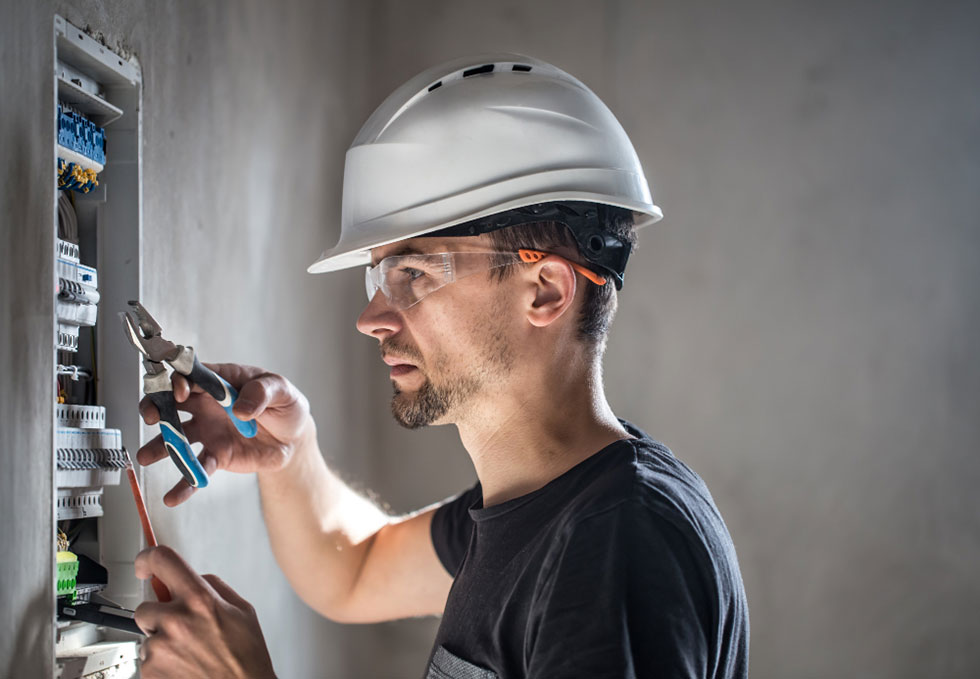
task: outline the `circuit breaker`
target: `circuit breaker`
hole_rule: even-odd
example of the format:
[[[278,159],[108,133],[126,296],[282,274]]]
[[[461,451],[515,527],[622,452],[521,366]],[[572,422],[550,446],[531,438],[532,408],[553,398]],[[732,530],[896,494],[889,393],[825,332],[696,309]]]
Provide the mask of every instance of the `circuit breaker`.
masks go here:
[[[52,566],[52,595],[56,600],[54,663],[55,677],[115,679],[138,676],[138,633],[123,618],[142,599],[143,587],[133,574],[132,561],[142,546],[132,498],[126,485],[119,486],[130,455],[139,445],[140,429],[137,408],[140,380],[139,361],[126,345],[117,313],[126,308],[126,301],[140,297],[141,188],[141,74],[137,60],[117,53],[60,17],[54,16],[55,71],[51,88],[55,96],[54,144],[56,197],[51,228],[55,229],[55,316],[52,320],[54,426],[54,488],[51,539],[57,541],[56,561]],[[106,625],[102,612],[109,609],[122,613]]]

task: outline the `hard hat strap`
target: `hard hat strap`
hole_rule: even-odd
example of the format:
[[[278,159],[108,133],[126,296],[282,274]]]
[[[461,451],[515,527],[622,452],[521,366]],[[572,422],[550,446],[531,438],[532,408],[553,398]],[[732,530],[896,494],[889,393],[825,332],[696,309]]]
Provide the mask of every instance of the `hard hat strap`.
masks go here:
[[[588,262],[611,276],[618,291],[623,285],[625,268],[633,246],[602,227],[615,216],[615,212],[625,209],[603,204],[581,201],[544,203],[526,206],[469,221],[424,235],[448,237],[480,235],[508,227],[548,221],[564,224],[570,231],[575,239],[580,253]]]

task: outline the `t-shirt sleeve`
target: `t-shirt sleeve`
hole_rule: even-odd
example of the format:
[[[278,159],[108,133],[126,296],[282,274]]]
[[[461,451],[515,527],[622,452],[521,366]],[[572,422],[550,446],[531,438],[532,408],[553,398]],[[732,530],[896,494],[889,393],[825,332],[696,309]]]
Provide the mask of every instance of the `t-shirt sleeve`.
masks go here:
[[[701,563],[689,541],[676,526],[648,510],[630,511],[622,506],[581,520],[571,528],[552,552],[553,557],[542,576],[530,614],[527,659],[527,676],[567,677],[598,676],[687,678],[708,676],[711,613]]]
[[[442,564],[449,574],[455,577],[462,562],[469,545],[473,527],[473,522],[468,510],[475,503],[482,500],[482,489],[479,483],[469,489],[449,499],[437,508],[432,520],[430,532],[434,548]]]

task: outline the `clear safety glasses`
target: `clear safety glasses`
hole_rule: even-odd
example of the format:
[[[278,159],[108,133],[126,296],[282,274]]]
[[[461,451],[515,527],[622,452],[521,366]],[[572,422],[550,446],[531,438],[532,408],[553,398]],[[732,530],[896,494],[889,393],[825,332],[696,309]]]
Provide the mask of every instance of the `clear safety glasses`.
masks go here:
[[[367,267],[365,273],[366,292],[370,303],[379,289],[391,305],[398,310],[408,309],[433,292],[455,281],[480,272],[521,262],[531,263],[539,261],[550,253],[534,250],[522,249],[515,252],[452,252],[425,254],[412,254],[387,257],[373,267]],[[574,262],[569,262],[575,270],[597,285],[604,285],[607,279]],[[506,257],[506,261],[495,261],[490,257]]]

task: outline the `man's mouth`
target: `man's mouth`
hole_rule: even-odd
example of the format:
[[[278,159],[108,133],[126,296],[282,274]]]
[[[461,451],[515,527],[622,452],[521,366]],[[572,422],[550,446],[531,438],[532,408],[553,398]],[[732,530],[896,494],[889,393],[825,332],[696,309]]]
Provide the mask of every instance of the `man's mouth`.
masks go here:
[[[391,366],[390,377],[393,378],[405,375],[418,369],[415,365],[404,361],[404,360],[389,356],[384,356],[383,360],[387,365]]]
[[[403,376],[417,370],[415,366],[407,364],[400,364],[392,367],[390,371],[390,377],[393,378]]]

